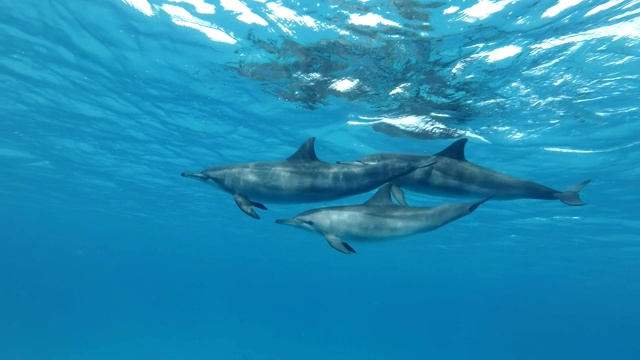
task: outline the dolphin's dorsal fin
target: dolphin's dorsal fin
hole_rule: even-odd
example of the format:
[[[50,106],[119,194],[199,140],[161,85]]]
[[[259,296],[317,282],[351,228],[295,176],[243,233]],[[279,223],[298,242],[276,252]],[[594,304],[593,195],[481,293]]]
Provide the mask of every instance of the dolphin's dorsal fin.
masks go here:
[[[380,188],[371,198],[364,203],[364,205],[395,205],[392,200],[391,195],[391,189],[392,185],[391,183],[387,183]]]
[[[317,161],[319,160],[316,155],[314,147],[316,137],[311,137],[305,141],[296,152],[287,159],[289,161]]]
[[[435,155],[438,156],[446,157],[457,160],[462,161],[466,161],[465,153],[464,149],[466,144],[468,140],[467,138],[463,138],[456,141]]]

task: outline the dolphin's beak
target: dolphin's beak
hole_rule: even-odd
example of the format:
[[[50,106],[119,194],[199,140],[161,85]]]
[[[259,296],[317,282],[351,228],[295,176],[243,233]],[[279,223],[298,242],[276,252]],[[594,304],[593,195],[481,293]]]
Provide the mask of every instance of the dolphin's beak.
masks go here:
[[[294,226],[301,226],[305,223],[302,221],[294,218],[292,219],[278,219],[274,221],[278,224]]]
[[[182,175],[181,176],[194,179],[202,180],[206,180],[207,176],[201,173],[188,173],[184,172],[180,174]]]

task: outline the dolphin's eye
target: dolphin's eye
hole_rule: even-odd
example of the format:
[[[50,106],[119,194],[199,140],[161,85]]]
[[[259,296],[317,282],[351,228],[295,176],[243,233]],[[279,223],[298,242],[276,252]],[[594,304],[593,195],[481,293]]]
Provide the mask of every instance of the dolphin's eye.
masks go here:
[[[315,225],[314,224],[314,222],[309,220],[304,220],[305,223],[311,226]]]

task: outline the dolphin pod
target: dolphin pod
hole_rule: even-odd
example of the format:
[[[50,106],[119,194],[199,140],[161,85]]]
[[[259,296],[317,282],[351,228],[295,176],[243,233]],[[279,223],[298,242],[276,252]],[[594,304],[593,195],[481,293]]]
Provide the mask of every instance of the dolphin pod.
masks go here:
[[[290,219],[277,219],[276,224],[289,225],[321,234],[335,250],[347,254],[357,252],[346,241],[372,241],[401,238],[434,230],[471,213],[489,199],[502,200],[525,199],[557,200],[572,206],[585,205],[578,194],[591,180],[585,181],[566,190],[560,191],[532,181],[517,178],[468,162],[463,151],[468,139],[460,139],[435,155],[391,153],[370,154],[355,161],[324,162],[318,158],[315,151],[315,137],[311,137],[302,144],[294,154],[280,161],[243,163],[211,167],[196,173],[183,172],[181,176],[196,179],[214,186],[232,195],[238,207],[252,218],[260,219],[254,208],[268,210],[263,202],[292,204],[330,201],[379,189],[376,193],[363,204],[323,207],[305,211]],[[406,202],[403,189],[426,194],[450,197],[474,197],[478,200],[472,202],[443,204],[432,207],[411,207]],[[393,203],[391,194],[399,204]]]

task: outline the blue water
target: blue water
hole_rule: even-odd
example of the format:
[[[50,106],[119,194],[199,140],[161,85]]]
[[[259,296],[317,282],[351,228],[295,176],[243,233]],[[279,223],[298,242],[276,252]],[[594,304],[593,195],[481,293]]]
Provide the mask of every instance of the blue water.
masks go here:
[[[459,1],[446,3],[326,1],[317,3],[238,1],[4,0],[0,2],[0,353],[0,360],[92,359],[640,359],[640,193],[638,189],[640,150],[640,3],[636,1]],[[474,213],[436,231],[397,241],[357,246],[358,254],[346,256],[331,249],[321,236],[273,223],[307,209],[329,205],[361,203],[370,193],[321,204],[269,205],[258,222],[242,213],[228,194],[178,175],[213,165],[287,158],[309,136],[317,136],[317,155],[326,161],[349,160],[374,152],[435,153],[461,136],[468,137],[467,158],[477,164],[562,189],[592,178],[581,197],[589,205],[571,208],[556,201],[522,200],[488,202]],[[408,192],[410,204],[426,206],[458,201]]]

